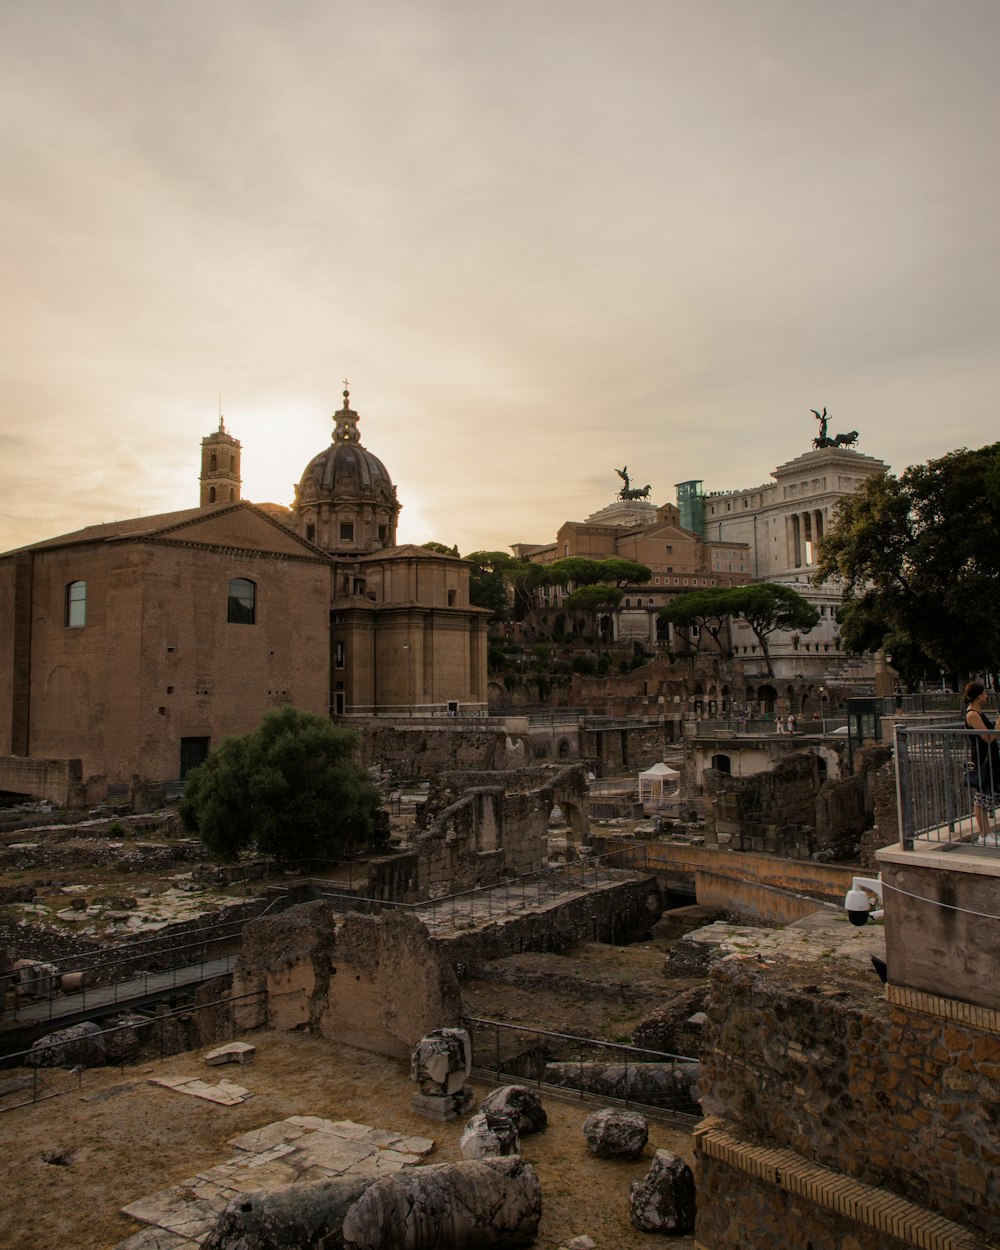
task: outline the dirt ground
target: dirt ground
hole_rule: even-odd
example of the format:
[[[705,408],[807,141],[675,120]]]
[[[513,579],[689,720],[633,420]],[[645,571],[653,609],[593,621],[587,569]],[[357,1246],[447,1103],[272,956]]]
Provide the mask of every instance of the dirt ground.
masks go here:
[[[0,1245],[6,1250],[109,1250],[141,1227],[119,1213],[124,1204],[181,1182],[199,1170],[222,1162],[234,1152],[227,1142],[232,1136],[292,1115],[311,1114],[431,1137],[437,1143],[428,1163],[459,1159],[458,1140],[464,1120],[443,1124],[419,1118],[410,1108],[411,1085],[407,1063],[333,1045],[319,1037],[298,1033],[247,1035],[258,1049],[252,1065],[207,1069],[202,1058],[207,1048],[132,1067],[82,1072],[80,1088],[59,1097],[0,1114],[0,1132],[7,1191],[0,1209]],[[650,1120],[650,1141],[641,1159],[631,1163],[593,1157],[581,1132],[585,1117],[601,1104],[545,1097],[548,1131],[522,1139],[522,1155],[538,1170],[543,1194],[543,1215],[536,1247],[551,1250],[578,1234],[591,1235],[599,1250],[663,1250],[663,1238],[637,1232],[628,1220],[628,1184],[645,1174],[656,1148],[667,1148],[692,1163],[690,1131],[669,1121]],[[148,1083],[151,1076],[182,1075],[214,1081],[222,1077],[250,1089],[254,1096],[238,1106],[223,1107]],[[670,1246],[693,1247],[691,1237],[674,1237]],[[477,1101],[490,1086],[474,1084]]]

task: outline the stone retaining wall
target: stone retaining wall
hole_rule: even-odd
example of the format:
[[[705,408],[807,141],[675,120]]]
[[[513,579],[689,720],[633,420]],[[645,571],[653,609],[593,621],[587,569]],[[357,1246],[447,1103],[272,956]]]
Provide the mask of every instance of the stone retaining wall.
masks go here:
[[[452,962],[472,965],[481,960],[528,951],[561,952],[580,940],[620,945],[643,938],[658,920],[663,907],[655,878],[651,876],[636,877],[623,873],[622,881],[551,904],[543,910],[533,910],[471,931],[437,939]]]
[[[79,808],[86,805],[87,797],[82,776],[82,763],[80,759],[32,759],[25,756],[1,756],[0,761],[0,791],[30,796],[35,799],[51,802],[60,807]]]
[[[712,974],[702,1052],[702,1106],[707,1115],[721,1117],[726,1128],[763,1146],[792,1151],[805,1168],[815,1163],[855,1182],[901,1197],[929,1212],[993,1238],[1000,1236],[1000,1143],[995,1126],[1000,1118],[1000,1035],[969,1022],[913,1009],[857,987],[858,972],[837,974],[833,967],[812,968],[812,984],[797,980],[779,963],[729,959],[717,964]],[[730,1240],[719,1231],[725,1218],[755,1228],[773,1195],[756,1185],[731,1186],[720,1181],[731,1216],[725,1217],[699,1197],[699,1239],[714,1250],[773,1243]],[[825,1234],[815,1245],[840,1244]],[[713,1167],[705,1165],[711,1194]]]

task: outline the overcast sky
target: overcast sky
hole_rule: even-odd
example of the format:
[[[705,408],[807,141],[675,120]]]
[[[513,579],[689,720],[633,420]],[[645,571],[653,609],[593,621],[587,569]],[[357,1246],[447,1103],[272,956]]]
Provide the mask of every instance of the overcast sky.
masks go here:
[[[400,541],[457,543],[462,552],[553,540],[557,527],[612,502],[623,465],[657,503],[675,499],[674,483],[700,477],[708,490],[752,486],[811,445],[814,407],[830,409],[830,432],[859,430],[859,448],[894,468],[998,439],[1000,7],[996,0],[123,0],[5,0],[0,5],[0,551],[96,522],[197,505],[200,439],[217,427],[220,392],[227,428],[243,442],[244,497],[288,504],[305,463],[328,444],[346,375],[364,444],[384,461],[400,491]]]

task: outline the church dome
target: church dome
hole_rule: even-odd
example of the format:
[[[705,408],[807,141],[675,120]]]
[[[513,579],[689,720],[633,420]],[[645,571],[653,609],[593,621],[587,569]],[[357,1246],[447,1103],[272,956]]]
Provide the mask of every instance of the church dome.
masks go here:
[[[349,408],[349,393],[345,388],[343,408],[333,415],[335,424],[331,446],[313,458],[307,466],[296,489],[294,509],[302,536],[329,551],[356,554],[394,545],[399,507],[395,487],[382,461],[360,444],[358,428],[358,414]]]

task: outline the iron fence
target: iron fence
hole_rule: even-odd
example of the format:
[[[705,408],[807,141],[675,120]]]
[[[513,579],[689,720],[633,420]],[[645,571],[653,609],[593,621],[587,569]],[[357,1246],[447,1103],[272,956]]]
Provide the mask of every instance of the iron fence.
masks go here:
[[[67,1094],[80,1092],[97,1075],[107,1072],[110,1066],[125,1068],[125,1059],[110,1064],[87,1066],[79,1063],[69,1067],[29,1061],[43,1059],[46,1051],[56,1053],[58,1045],[36,1046],[0,1056],[0,1114]],[[96,1044],[94,1039],[101,1038],[106,1050],[109,1040],[127,1032],[147,1033],[146,1052],[151,1048],[161,1060],[169,1053],[176,1053],[168,1045],[168,1027],[171,1022],[187,1019],[204,1011],[225,1012],[225,1019],[221,1027],[216,1023],[214,1042],[233,1041],[236,1035],[236,1016],[232,1005],[255,999],[267,1000],[268,990],[258,990],[217,1002],[179,1008],[140,1020],[134,1020],[87,1033],[86,1041]],[[29,1067],[30,1072],[4,1077],[2,1072]]]
[[[787,733],[787,716],[772,717],[689,720],[685,721],[685,731],[695,737],[718,736],[770,736]],[[793,736],[837,735],[842,736],[846,733],[848,722],[845,717],[824,717],[818,720],[796,715],[794,723]]]
[[[565,1096],[638,1107],[682,1118],[701,1118],[694,1090],[700,1070],[698,1059],[634,1046],[630,1044],[583,1037],[476,1017],[462,1017],[462,1026],[470,1033],[475,1075],[507,1083],[531,1084]]]
[[[3,1009],[0,1016],[4,1021],[37,1023],[50,1022],[89,1011],[100,1011],[156,994],[187,987],[231,970],[238,955],[234,952],[223,953],[222,948],[240,940],[239,932],[164,948],[153,957],[158,960],[170,956],[173,966],[166,969],[134,970],[135,955],[124,948],[118,962],[106,961],[67,973],[49,973],[46,968],[53,967],[42,960],[30,967],[4,974],[0,999]]]
[[[313,880],[312,884],[337,910],[376,913],[384,909],[396,909],[414,913],[431,929],[457,926],[463,923],[518,913],[544,904],[560,896],[608,885],[620,880],[622,873],[648,872],[645,844],[638,843],[600,856],[589,856],[545,868],[494,883],[477,886],[437,898],[414,902],[403,902],[328,888],[342,883]]]
[[[1000,794],[1000,771],[996,766],[996,750],[988,751],[976,731],[963,727],[934,724],[898,724],[894,725],[899,833],[902,849],[959,844],[994,854],[1000,853],[1000,839],[994,810]],[[971,767],[979,758],[981,767]]]

